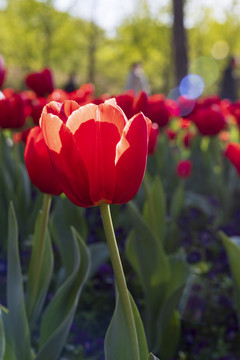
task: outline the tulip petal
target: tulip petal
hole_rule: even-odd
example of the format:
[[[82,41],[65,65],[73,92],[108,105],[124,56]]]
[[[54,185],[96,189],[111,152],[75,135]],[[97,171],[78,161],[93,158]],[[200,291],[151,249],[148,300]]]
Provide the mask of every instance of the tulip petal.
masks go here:
[[[228,158],[235,168],[237,171],[239,176],[240,174],[240,144],[238,143],[230,142],[227,146],[226,151],[225,149],[225,154],[227,158]]]
[[[121,139],[117,146],[116,159],[115,158],[116,166],[116,186],[114,196],[112,202],[120,204],[127,202],[135,196],[139,188],[143,178],[146,166],[148,142],[148,132],[146,119],[142,113],[139,113],[129,120],[129,121],[124,129]]]
[[[53,164],[53,166],[58,176],[59,180],[62,185],[64,192],[73,203],[79,206],[86,207],[94,205],[90,200],[89,193],[88,177],[86,168],[80,156],[72,134],[66,126],[57,116],[49,114],[44,114],[42,117],[42,122],[41,124],[45,141],[49,150],[49,154]]]
[[[36,126],[30,130],[27,138],[24,156],[25,161],[28,173],[31,180],[34,185],[39,188],[41,192],[48,193],[54,195],[58,195],[62,192],[62,188],[59,182],[56,174],[51,163],[47,147],[43,137],[42,131],[40,127]]]

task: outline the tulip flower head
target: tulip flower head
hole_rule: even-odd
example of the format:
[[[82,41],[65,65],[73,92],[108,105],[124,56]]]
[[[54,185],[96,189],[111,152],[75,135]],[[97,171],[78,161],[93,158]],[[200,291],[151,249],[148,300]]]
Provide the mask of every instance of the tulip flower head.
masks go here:
[[[192,164],[190,160],[180,160],[177,165],[176,169],[177,175],[181,178],[188,178],[191,174],[192,168]]]
[[[200,107],[195,111],[194,112],[192,116],[192,119],[196,126],[199,132],[202,136],[214,136],[216,135],[226,127],[226,120],[223,114],[222,114],[220,106],[216,104],[212,104],[214,105]]]
[[[227,146],[225,151],[225,155],[233,165],[237,171],[239,176],[240,176],[240,144],[238,143],[230,142]]]
[[[40,124],[53,166],[65,194],[76,206],[87,207],[99,205],[105,203],[121,204],[129,201],[135,196],[140,186],[145,172],[148,148],[148,134],[152,123],[141,113],[134,116],[129,120],[113,98],[99,105],[91,104],[80,106],[75,102],[70,100],[62,103],[52,102],[44,107],[40,120]]]
[[[0,94],[0,128],[5,129],[14,129],[21,128],[25,123],[24,101],[21,96],[20,94],[16,93],[10,89],[6,89]],[[2,94],[4,95],[2,97],[1,94]]]
[[[2,56],[0,54],[0,89],[3,86],[6,75],[6,69],[4,60]]]
[[[34,91],[39,97],[43,97],[51,93],[54,89],[53,78],[50,69],[46,68],[41,71],[42,72],[37,72],[31,73],[27,75],[25,81],[27,86]]]

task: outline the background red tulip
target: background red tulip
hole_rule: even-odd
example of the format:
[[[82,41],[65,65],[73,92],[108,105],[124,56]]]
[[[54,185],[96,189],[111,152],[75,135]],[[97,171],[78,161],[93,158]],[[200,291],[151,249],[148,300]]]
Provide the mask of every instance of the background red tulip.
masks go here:
[[[31,73],[27,75],[25,81],[27,86],[34,91],[39,97],[43,97],[51,93],[54,89],[53,78],[50,69],[46,68],[41,71],[43,72],[37,72]]]
[[[240,145],[239,143],[235,143],[231,142],[227,145],[225,152],[226,157],[227,157],[236,169],[240,177]]]
[[[216,104],[209,106],[205,107],[205,106],[198,108],[191,116],[192,121],[194,122],[199,131],[201,135],[206,136],[214,136],[216,135],[226,127],[226,120],[221,111],[221,108]]]
[[[5,79],[6,73],[6,69],[4,60],[2,56],[0,54],[0,88],[2,87]]]
[[[154,123],[153,122],[150,131],[149,141],[148,148],[148,154],[151,155],[155,152],[157,145],[158,136],[159,132],[159,128],[158,124]]]
[[[188,178],[191,174],[192,168],[192,164],[190,160],[180,160],[177,165],[176,170],[178,176],[182,178]]]
[[[5,129],[10,129],[19,128],[23,126],[25,122],[24,101],[21,96],[20,94],[14,93],[11,89],[7,89],[3,91],[5,98],[4,98],[0,100],[0,128]]]

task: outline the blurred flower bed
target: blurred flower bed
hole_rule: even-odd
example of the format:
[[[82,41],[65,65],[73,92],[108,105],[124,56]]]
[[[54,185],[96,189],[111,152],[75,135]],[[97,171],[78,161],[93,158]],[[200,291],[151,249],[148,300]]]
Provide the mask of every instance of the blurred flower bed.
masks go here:
[[[75,100],[80,107],[91,102],[98,105],[113,97],[129,119],[140,111],[152,121],[148,150],[148,162],[143,182],[131,205],[112,205],[113,222],[127,282],[147,329],[147,338],[158,357],[164,360],[204,360],[240,360],[240,334],[239,330],[240,310],[239,298],[240,280],[239,265],[236,259],[240,252],[240,209],[239,205],[240,185],[240,150],[239,137],[240,115],[240,101],[232,102],[214,95],[195,99],[180,97],[176,102],[160,94],[148,95],[142,92],[137,95],[132,91],[116,94],[104,94],[100,97],[95,97],[93,84],[84,84],[77,90],[70,93],[54,88],[50,70],[45,68],[41,73],[30,74],[26,81],[27,90],[17,93],[12,89],[5,89],[2,68],[2,89],[0,104],[0,146],[1,150],[0,197],[0,231],[1,235],[0,252],[0,304],[6,307],[8,214],[9,202],[13,202],[18,222],[20,255],[24,284],[26,284],[36,215],[41,207],[43,195],[29,180],[24,159],[25,143],[30,130],[38,124],[43,107],[51,101],[62,103],[66,100]],[[70,227],[74,226],[84,240],[91,255],[91,268],[82,292],[70,330],[60,356],[60,360],[104,360],[104,338],[114,310],[115,282],[103,231],[100,213],[97,207],[83,208],[76,207],[64,196],[53,196],[49,221],[49,227],[54,253],[54,270],[42,311],[47,307],[56,291],[64,281],[69,264],[64,252],[68,251],[68,239],[71,235]],[[159,283],[159,297],[156,305],[153,298],[147,298],[151,284],[144,283],[144,267],[138,265],[134,255],[133,228],[138,242],[143,235],[148,240],[151,248],[153,234],[161,243],[163,267],[159,262],[159,279],[170,265],[171,276]],[[37,349],[39,337],[38,323],[32,334],[32,347]],[[151,313],[150,302],[164,310],[161,316]],[[152,263],[146,252],[146,263]],[[173,292],[170,286],[177,283]]]

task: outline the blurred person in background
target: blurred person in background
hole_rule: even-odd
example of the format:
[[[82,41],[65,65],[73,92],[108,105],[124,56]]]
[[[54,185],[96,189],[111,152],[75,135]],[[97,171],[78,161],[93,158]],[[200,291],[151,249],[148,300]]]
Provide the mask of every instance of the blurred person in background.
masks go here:
[[[64,90],[69,93],[74,91],[77,90],[76,80],[76,76],[75,73],[71,73],[67,82],[64,87]]]
[[[225,68],[220,86],[220,97],[223,99],[227,99],[231,101],[236,101],[238,97],[238,82],[239,80],[236,75],[237,62],[237,58],[233,56],[231,56],[229,60],[226,68]]]
[[[148,95],[150,94],[150,90],[148,82],[143,70],[141,62],[136,62],[132,64],[130,71],[127,77],[125,86],[125,90],[133,90],[137,93],[136,94],[140,92],[141,91],[145,91]]]

